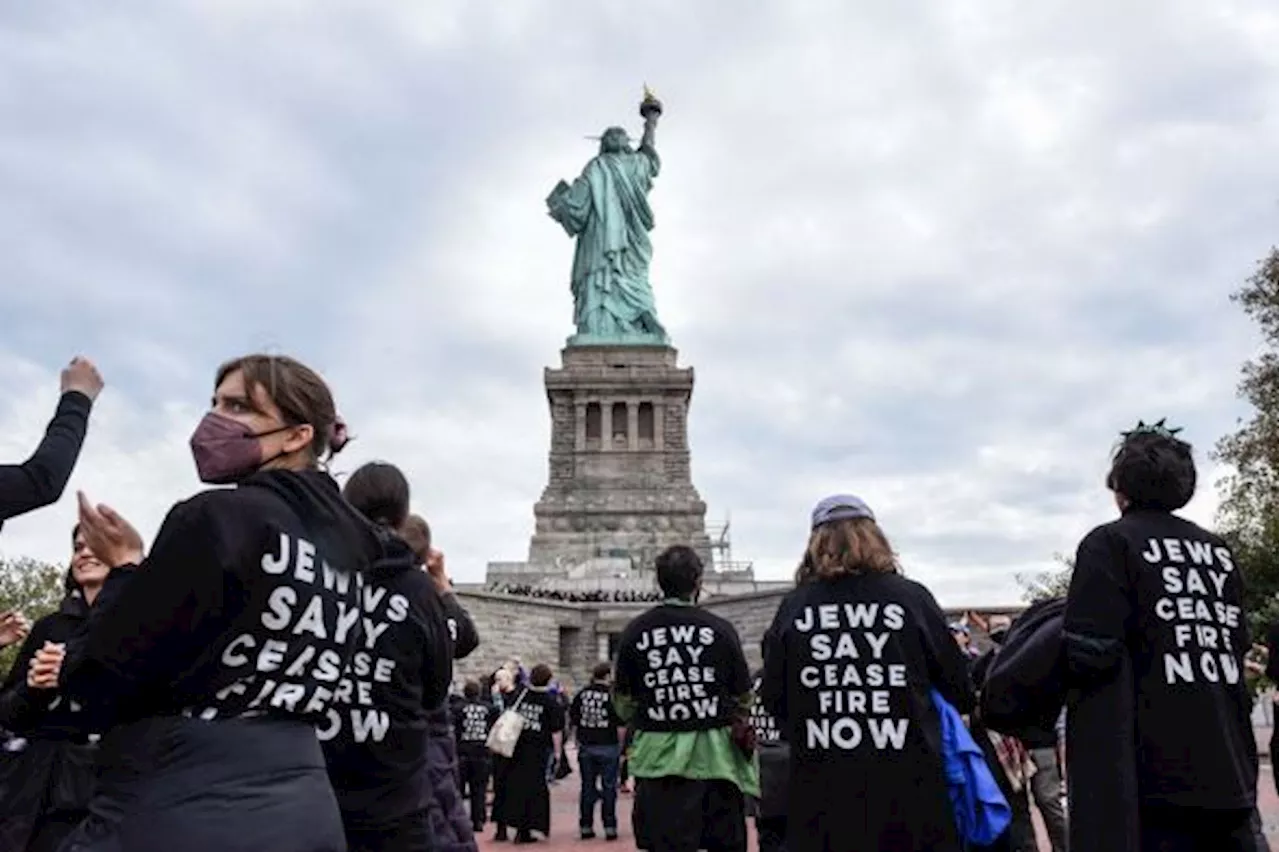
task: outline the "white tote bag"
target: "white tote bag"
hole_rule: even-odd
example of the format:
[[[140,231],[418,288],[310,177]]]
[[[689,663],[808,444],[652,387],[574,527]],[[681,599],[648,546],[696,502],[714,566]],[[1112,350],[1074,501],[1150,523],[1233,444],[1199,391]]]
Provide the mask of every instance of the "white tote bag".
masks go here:
[[[511,707],[503,711],[495,722],[489,733],[487,740],[487,747],[490,752],[509,759],[513,754],[517,743],[526,723],[525,717],[518,712],[519,707],[527,693],[525,689]]]

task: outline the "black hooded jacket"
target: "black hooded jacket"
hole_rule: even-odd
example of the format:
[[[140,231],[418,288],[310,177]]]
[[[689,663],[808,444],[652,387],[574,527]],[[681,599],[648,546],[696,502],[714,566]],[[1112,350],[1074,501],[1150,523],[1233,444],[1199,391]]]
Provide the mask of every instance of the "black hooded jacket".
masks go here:
[[[328,717],[318,728],[329,773],[347,828],[376,828],[425,807],[431,791],[426,772],[429,711],[444,704],[452,674],[452,643],[444,604],[430,576],[416,565],[412,549],[397,536],[384,535],[384,554],[369,571],[365,590],[371,621],[344,684],[351,684],[329,708]]]
[[[30,659],[45,642],[67,643],[82,629],[90,609],[78,587],[73,586],[58,610],[36,621],[0,691],[0,726],[20,737],[21,748],[0,760],[0,849],[52,848],[67,833],[76,816],[83,817],[89,802],[94,778],[95,748],[84,725],[87,717],[78,703],[61,698],[56,690],[28,689],[26,679]],[[45,820],[53,812],[57,812],[57,820]]]
[[[982,677],[975,676],[981,697],[980,715],[987,727],[1019,739],[1029,748],[1055,747],[1058,741],[1056,725],[1066,700],[1065,661],[1062,652],[1062,629],[1065,598],[1053,598],[1033,605],[1014,622],[998,652],[989,660]]]
[[[40,738],[83,741],[89,732],[78,702],[60,700],[58,690],[32,689],[27,686],[27,674],[30,663],[35,654],[46,642],[67,643],[75,639],[86,623],[90,609],[79,588],[73,588],[56,611],[35,621],[0,689],[0,728],[24,738]]]
[[[382,551],[374,529],[344,501],[327,473],[272,470],[254,474],[235,489],[211,489],[175,506],[166,517],[142,566],[111,571],[81,647],[69,654],[62,671],[63,691],[76,698],[91,698],[107,724],[155,715],[190,715],[206,719],[266,715],[321,723],[335,691],[334,685],[367,629],[369,595],[362,572]]]
[[[429,713],[428,770],[432,793],[428,806],[428,818],[436,850],[440,852],[475,852],[477,846],[472,828],[468,803],[461,796],[458,771],[458,744],[455,738],[452,702],[447,701]],[[454,593],[447,592],[441,595],[453,644],[453,659],[463,659],[475,650],[479,643],[479,635],[473,621]]]
[[[60,498],[72,473],[86,435],[92,402],[83,392],[71,391],[62,395],[54,417],[47,428],[45,437],[29,459],[18,465],[0,465],[0,528],[6,520],[52,504]]]
[[[375,530],[341,496],[334,481],[323,472],[270,470],[252,475],[237,488],[209,490],[175,506],[166,517],[142,566],[112,569],[91,613],[83,639],[69,646],[62,672],[61,692],[85,705],[103,736],[99,785],[80,839],[86,849],[125,848],[139,852],[183,847],[188,850],[314,852],[343,848],[342,828],[313,726],[322,724],[344,688],[341,677],[386,610],[363,573],[382,552]],[[243,818],[226,819],[232,809]]]

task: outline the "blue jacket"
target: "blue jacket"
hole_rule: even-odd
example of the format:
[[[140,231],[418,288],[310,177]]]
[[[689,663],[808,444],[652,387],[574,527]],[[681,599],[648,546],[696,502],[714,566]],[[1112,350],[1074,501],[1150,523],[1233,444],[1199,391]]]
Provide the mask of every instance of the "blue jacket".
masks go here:
[[[952,801],[958,831],[966,842],[982,846],[992,844],[1010,825],[1012,814],[1011,809],[998,787],[980,749],[973,739],[958,712],[935,690],[931,690],[931,696],[940,720],[944,770]]]

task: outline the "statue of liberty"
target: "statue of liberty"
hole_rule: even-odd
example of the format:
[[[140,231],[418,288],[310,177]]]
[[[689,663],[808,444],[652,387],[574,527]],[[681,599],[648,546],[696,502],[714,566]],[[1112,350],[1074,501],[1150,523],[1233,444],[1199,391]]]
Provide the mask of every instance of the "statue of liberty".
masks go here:
[[[547,199],[548,212],[577,242],[571,276],[576,334],[569,338],[568,345],[668,345],[668,337],[658,318],[648,275],[652,249],[648,233],[655,222],[646,196],[661,165],[655,146],[655,129],[663,107],[647,88],[639,110],[644,119],[644,131],[638,148],[633,150],[625,129],[611,126],[600,138],[600,150],[571,186],[561,180]]]

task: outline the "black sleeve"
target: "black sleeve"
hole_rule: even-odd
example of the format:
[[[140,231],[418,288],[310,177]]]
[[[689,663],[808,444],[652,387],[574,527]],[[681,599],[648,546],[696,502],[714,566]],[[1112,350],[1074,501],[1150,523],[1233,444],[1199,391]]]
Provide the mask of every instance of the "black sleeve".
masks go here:
[[[1131,598],[1122,544],[1105,528],[1098,528],[1085,537],[1078,546],[1064,616],[1064,643],[1069,685],[1081,685],[1105,678],[1113,672],[1126,651],[1126,642],[1132,611]]]
[[[730,657],[729,662],[730,666],[728,688],[729,693],[735,697],[741,697],[753,692],[753,684],[748,666],[739,636],[731,624],[726,622],[722,628],[728,642]]]
[[[787,618],[788,599],[784,599],[776,613],[773,621],[762,638],[763,671],[759,688],[758,698],[767,712],[780,722],[784,722],[789,719],[787,704],[787,664],[783,635]]]
[[[94,710],[96,724],[109,724],[118,710],[152,689],[170,685],[214,642],[225,626],[226,566],[233,565],[235,547],[244,545],[215,516],[209,501],[198,499],[176,505],[163,521],[151,551],[141,566],[112,569],[91,613],[81,639],[69,648],[60,676],[63,691]]]
[[[981,692],[985,687],[987,679],[987,675],[994,660],[995,654],[995,649],[990,649],[973,661],[970,667],[970,679],[976,691]]]
[[[425,644],[421,674],[423,689],[423,705],[429,709],[434,709],[447,700],[453,669],[454,646],[449,627],[446,603],[434,585],[434,581],[424,574],[421,578],[424,584],[422,597],[425,604],[422,608],[421,619]]]
[[[86,434],[92,401],[81,392],[72,391],[62,395],[54,417],[47,428],[45,436],[31,457],[19,465],[0,465],[0,522],[55,503],[61,497],[76,463]]]
[[[454,593],[450,592],[441,595],[448,622],[453,648],[452,659],[463,659],[469,655],[478,647],[480,640],[475,624]]]
[[[582,690],[579,690],[574,696],[570,703],[568,714],[568,721],[569,725],[575,728],[580,725],[581,717],[581,702]]]
[[[617,659],[615,664],[614,683],[614,692],[622,696],[634,697],[637,691],[638,679],[634,654],[634,635],[629,625],[620,636]]]
[[[913,609],[926,660],[927,669],[931,685],[961,714],[972,713],[976,703],[976,696],[970,676],[968,663],[956,642],[952,637],[944,614],[933,595],[923,585],[915,584],[916,599]]]
[[[0,691],[0,728],[20,735],[33,726],[40,713],[47,708],[58,691],[53,689],[35,690],[29,688],[26,681],[30,663],[36,652],[43,646],[48,634],[48,618],[42,618],[35,623],[21,647]]]
[[[547,702],[547,712],[549,716],[549,729],[550,733],[564,732],[566,722],[563,708],[558,701],[552,700]]]

